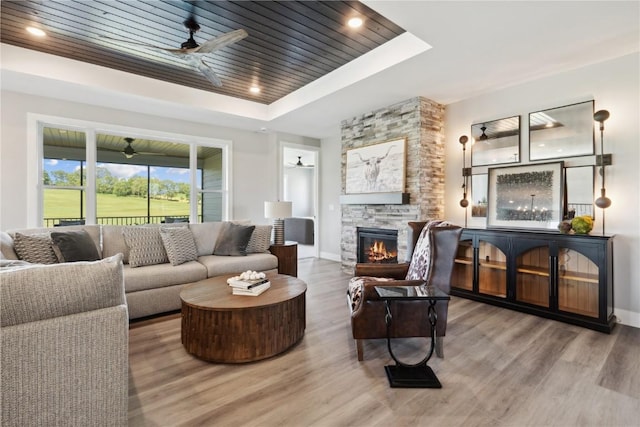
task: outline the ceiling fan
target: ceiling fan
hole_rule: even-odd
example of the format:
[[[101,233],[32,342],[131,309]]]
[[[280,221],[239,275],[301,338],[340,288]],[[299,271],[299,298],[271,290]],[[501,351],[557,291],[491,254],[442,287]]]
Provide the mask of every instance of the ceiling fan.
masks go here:
[[[127,143],[126,147],[120,152],[128,159],[130,159],[137,155],[165,155],[164,153],[154,152],[143,152],[137,151],[133,148],[132,144],[135,140],[134,138],[127,137],[123,138]]]
[[[155,46],[128,39],[129,40],[121,40],[105,37],[111,40],[129,44],[137,45],[174,55],[182,60],[195,69],[201,72],[207,80],[217,87],[222,87],[222,82],[212,69],[202,58],[205,54],[211,53],[246,38],[249,34],[243,29],[235,30],[207,40],[200,45],[196,42],[193,36],[200,28],[193,11],[190,16],[184,22],[185,27],[189,30],[189,37],[186,41],[182,43],[180,48],[168,48]]]
[[[297,156],[298,160],[296,163],[292,163],[290,162],[288,163],[294,167],[303,168],[312,168],[315,166],[313,165],[307,165],[302,162],[301,159],[302,156]]]

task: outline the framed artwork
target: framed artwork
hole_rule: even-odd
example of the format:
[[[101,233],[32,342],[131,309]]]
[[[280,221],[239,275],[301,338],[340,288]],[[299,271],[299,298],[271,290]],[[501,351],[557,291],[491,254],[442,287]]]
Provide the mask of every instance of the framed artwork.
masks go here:
[[[404,192],[405,186],[405,160],[406,138],[403,137],[377,144],[348,150],[346,158],[346,194],[376,193],[383,192]]]
[[[563,216],[563,161],[553,163],[533,164],[521,166],[492,168],[488,169],[488,195],[487,226],[491,228],[511,228],[556,229]]]
[[[594,155],[594,100],[540,111],[529,114],[529,157],[531,161],[590,155]]]
[[[472,166],[481,166],[503,164],[516,163],[520,163],[520,115],[476,124],[471,126],[472,145],[471,150],[471,158]]]
[[[487,216],[488,190],[488,174],[476,174],[471,176],[471,207],[472,217],[481,217],[483,218]]]
[[[588,215],[594,218],[595,216],[594,204],[595,180],[594,166],[590,166],[565,167],[565,216],[569,218],[576,216]]]

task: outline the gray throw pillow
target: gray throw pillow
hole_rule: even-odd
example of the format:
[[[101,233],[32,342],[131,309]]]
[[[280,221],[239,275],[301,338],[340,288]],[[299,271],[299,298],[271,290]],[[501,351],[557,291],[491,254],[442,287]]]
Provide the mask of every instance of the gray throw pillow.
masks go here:
[[[192,231],[187,227],[162,227],[160,230],[160,234],[170,262],[174,266],[182,264],[186,262],[197,260],[198,254],[196,244]]]
[[[256,225],[254,230],[248,243],[246,250],[247,253],[266,253],[269,251],[271,239],[271,235],[273,226],[271,225]]]
[[[51,238],[54,252],[59,262],[94,261],[99,260],[100,256],[96,247],[89,234],[83,230],[78,231],[58,232],[51,232]]]
[[[245,226],[232,223],[228,223],[225,228],[218,237],[213,255],[232,256],[246,256],[248,243],[255,228],[255,226]]]
[[[20,233],[16,233],[14,237],[14,248],[19,259],[32,263],[41,264],[53,264],[58,263],[58,259],[53,249],[50,234],[41,234],[27,235]]]
[[[123,229],[124,240],[129,248],[129,264],[132,268],[141,266],[168,263],[169,261],[160,233],[159,227],[153,227],[136,226],[132,227],[127,227]]]

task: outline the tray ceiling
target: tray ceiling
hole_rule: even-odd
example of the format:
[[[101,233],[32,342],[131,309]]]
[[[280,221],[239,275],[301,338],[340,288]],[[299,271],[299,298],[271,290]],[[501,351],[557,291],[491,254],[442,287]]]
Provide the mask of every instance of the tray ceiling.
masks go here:
[[[329,73],[403,33],[403,29],[358,1],[192,1],[145,0],[137,1],[110,0],[106,1],[3,1],[1,5],[1,39],[4,43],[115,69],[177,84],[265,104],[269,104]],[[198,44],[227,32],[242,28],[248,32],[248,37],[219,51],[206,55],[205,60],[222,80],[223,87],[217,88],[183,61],[170,54],[123,42],[127,40],[160,47],[177,48],[190,36],[183,23],[193,12],[201,28],[194,37]],[[43,39],[26,34],[26,26],[38,26],[48,34]],[[364,25],[356,30],[349,28],[345,22],[354,15],[364,19]],[[262,89],[258,95],[248,92],[253,84]]]

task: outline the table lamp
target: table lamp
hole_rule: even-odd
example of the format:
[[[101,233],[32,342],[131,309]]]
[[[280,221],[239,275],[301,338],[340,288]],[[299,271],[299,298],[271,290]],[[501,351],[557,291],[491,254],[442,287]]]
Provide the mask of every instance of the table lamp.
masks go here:
[[[288,201],[277,201],[273,202],[265,201],[264,206],[264,217],[273,219],[274,239],[274,245],[284,245],[284,219],[292,216],[292,202]]]

